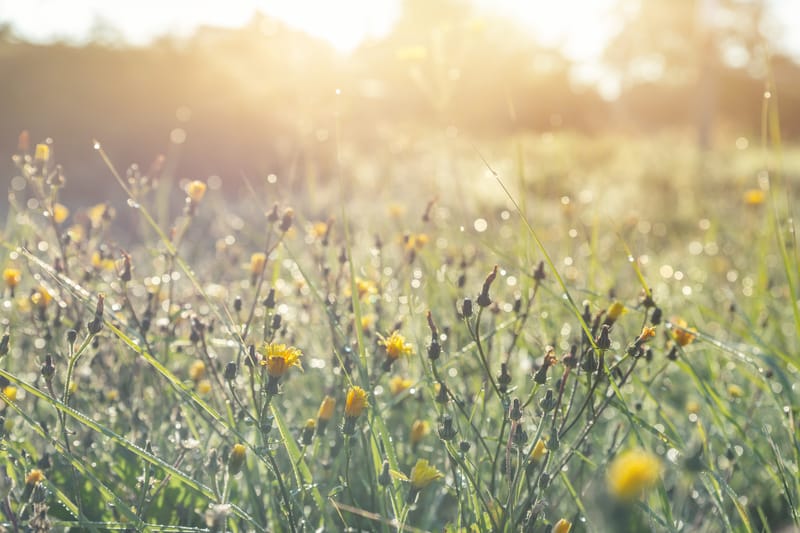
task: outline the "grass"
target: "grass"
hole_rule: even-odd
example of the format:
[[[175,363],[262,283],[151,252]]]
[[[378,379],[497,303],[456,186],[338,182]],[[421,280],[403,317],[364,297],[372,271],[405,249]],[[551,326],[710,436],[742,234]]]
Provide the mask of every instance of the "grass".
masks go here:
[[[800,526],[796,316],[798,260],[791,220],[796,153],[780,144],[766,101],[764,147],[700,156],[687,146],[664,139],[635,142],[547,135],[471,144],[434,138],[396,153],[360,158],[339,142],[339,176],[329,183],[315,175],[242,179],[248,198],[231,202],[217,186],[155,180],[132,169],[121,177],[98,142],[96,151],[129,199],[124,205],[58,207],[65,184],[47,148],[21,149],[14,161],[25,185],[10,191],[10,210],[2,234],[4,281],[1,333],[0,451],[5,465],[0,484],[0,521],[6,530],[288,531],[329,530],[564,531],[568,522],[575,531],[776,531]],[[186,199],[169,217],[170,195]]]

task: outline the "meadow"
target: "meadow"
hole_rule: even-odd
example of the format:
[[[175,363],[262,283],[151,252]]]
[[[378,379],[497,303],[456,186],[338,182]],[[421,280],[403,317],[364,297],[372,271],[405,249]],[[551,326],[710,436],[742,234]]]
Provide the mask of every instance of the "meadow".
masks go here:
[[[643,138],[540,133],[488,140],[463,139],[453,132],[399,138],[394,145],[365,154],[338,137],[324,145],[336,163],[330,171],[244,176],[236,184],[213,178],[164,179],[135,167],[119,170],[98,141],[93,155],[105,164],[104,186],[125,194],[125,202],[93,203],[61,200],[75,178],[57,163],[58,146],[21,137],[8,181],[9,207],[0,236],[3,291],[0,306],[0,457],[0,529],[7,531],[542,531],[793,531],[800,527],[798,356],[800,264],[793,221],[800,152],[779,139],[776,112],[765,98],[763,137],[720,143],[726,147],[703,153],[677,133]]]

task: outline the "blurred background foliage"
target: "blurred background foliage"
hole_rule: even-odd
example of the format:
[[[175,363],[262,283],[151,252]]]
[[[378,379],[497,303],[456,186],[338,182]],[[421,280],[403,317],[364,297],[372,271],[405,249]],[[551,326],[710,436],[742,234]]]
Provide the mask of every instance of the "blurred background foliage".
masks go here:
[[[610,94],[595,83],[581,83],[581,69],[556,48],[543,46],[514,21],[477,12],[467,0],[405,0],[393,30],[346,53],[264,14],[256,14],[246,26],[235,30],[204,26],[187,38],[165,36],[146,46],[130,46],[118,39],[113,28],[98,24],[89,44],[78,46],[65,43],[37,44],[23,41],[9,24],[0,28],[0,69],[4,78],[0,103],[0,156],[3,177],[14,173],[10,160],[21,130],[30,130],[33,142],[52,137],[57,157],[73,178],[67,192],[94,200],[104,195],[96,180],[106,175],[99,158],[90,156],[93,138],[98,138],[120,168],[136,163],[145,168],[163,153],[165,174],[194,179],[216,174],[236,181],[239,175],[312,171],[323,179],[332,172],[338,127],[342,144],[363,155],[382,149],[396,155],[427,134],[488,140],[519,133],[566,132],[589,136],[618,135],[635,137],[676,131],[702,149],[714,148],[720,138],[760,135],[762,96],[770,76],[777,82],[784,138],[792,140],[800,136],[800,66],[776,47],[781,35],[764,35],[765,4],[759,1],[716,0],[714,13],[706,12],[708,0],[642,1],[635,10],[620,1],[619,30],[602,55],[601,67],[616,88]]]

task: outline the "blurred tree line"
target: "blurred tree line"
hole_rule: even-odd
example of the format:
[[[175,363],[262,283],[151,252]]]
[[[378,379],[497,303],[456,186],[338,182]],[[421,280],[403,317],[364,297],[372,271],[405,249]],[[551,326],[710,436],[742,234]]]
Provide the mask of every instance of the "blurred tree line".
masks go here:
[[[639,2],[637,9],[622,10],[625,24],[604,52],[604,66],[618,81],[620,92],[614,99],[602,98],[596,87],[575,81],[574,65],[557,50],[542,46],[511,21],[477,15],[466,0],[405,0],[400,18],[388,36],[366,43],[346,57],[325,44],[264,15],[256,15],[246,27],[234,30],[202,27],[189,39],[162,38],[150,46],[136,48],[108,42],[77,47],[64,44],[36,45],[17,40],[10,26],[0,27],[0,67],[3,77],[0,93],[0,151],[4,180],[14,173],[9,162],[21,130],[30,130],[33,141],[53,137],[56,156],[71,174],[94,178],[107,175],[91,152],[91,139],[98,138],[121,169],[134,162],[146,167],[159,154],[166,154],[166,173],[188,177],[282,172],[312,162],[325,172],[336,151],[320,147],[332,143],[337,127],[342,125],[347,143],[366,149],[391,142],[393,136],[454,130],[474,136],[496,137],[522,131],[575,130],[589,134],[616,133],[639,135],[664,129],[694,132],[701,147],[712,146],[715,132],[724,131],[746,136],[758,136],[765,80],[771,75],[777,83],[784,134],[789,139],[800,135],[800,67],[787,56],[774,55],[768,60],[760,30],[764,15],[763,2],[739,0],[696,0]],[[88,178],[83,186],[88,191],[96,188]]]

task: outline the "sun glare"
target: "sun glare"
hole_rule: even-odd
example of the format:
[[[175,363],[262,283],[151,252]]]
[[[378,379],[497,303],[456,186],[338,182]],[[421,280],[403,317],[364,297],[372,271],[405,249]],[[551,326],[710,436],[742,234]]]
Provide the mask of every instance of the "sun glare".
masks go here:
[[[242,0],[198,3],[191,0],[172,0],[168,2],[145,0],[136,3],[102,0],[85,0],[66,3],[56,0],[38,0],[27,2],[11,2],[4,5],[5,19],[11,21],[16,31],[27,38],[43,41],[61,37],[82,43],[107,28],[135,44],[145,44],[154,37],[166,33],[186,35],[202,24],[232,27],[244,25],[257,10],[279,19],[291,26],[327,41],[340,50],[349,52],[370,36],[379,37],[387,33],[400,14],[401,4],[400,0],[341,0],[334,2],[319,0],[270,1]],[[561,48],[566,55],[578,61],[589,61],[595,59],[613,30],[611,11],[615,0],[597,0],[590,2],[579,0],[546,1],[542,0],[473,0],[478,11],[490,15],[508,16],[530,30],[534,37],[544,44]]]

